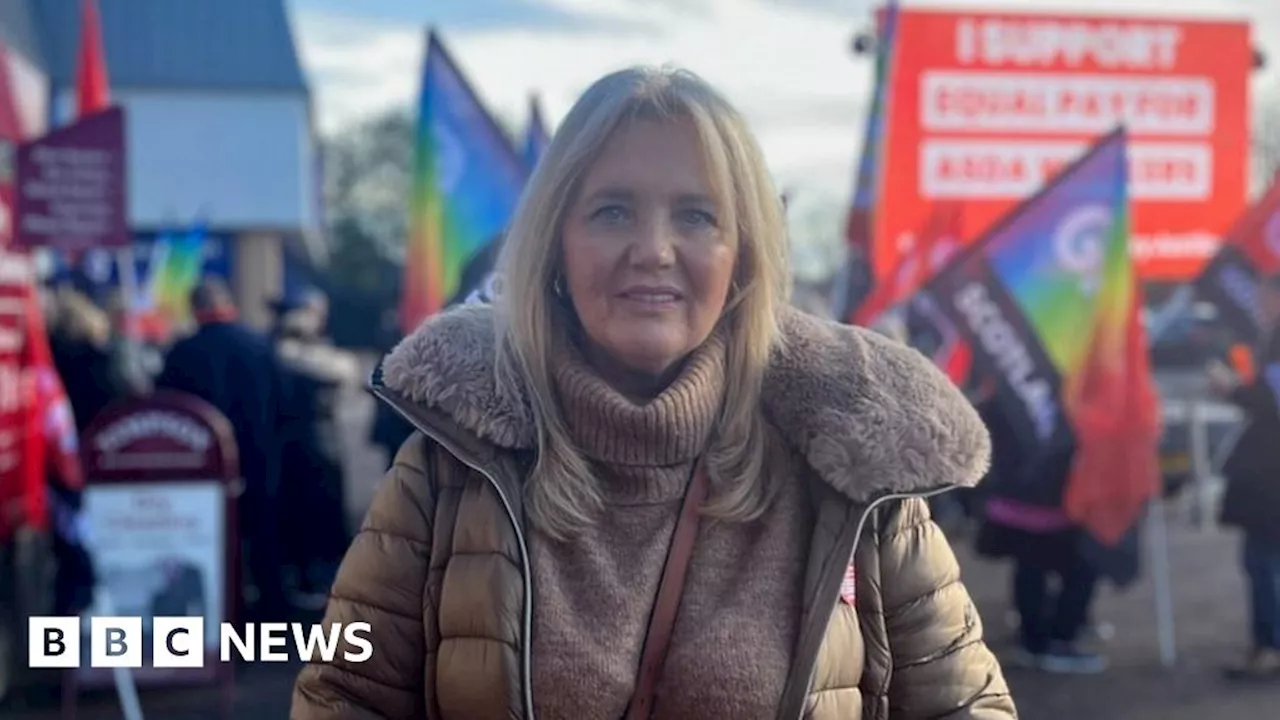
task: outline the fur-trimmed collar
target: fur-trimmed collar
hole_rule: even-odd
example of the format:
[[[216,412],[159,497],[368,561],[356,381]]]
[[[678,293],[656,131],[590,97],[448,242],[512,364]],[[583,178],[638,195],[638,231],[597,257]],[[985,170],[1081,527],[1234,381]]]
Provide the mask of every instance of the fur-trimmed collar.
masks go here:
[[[822,320],[788,308],[780,321],[785,342],[772,358],[761,397],[766,415],[824,481],[855,501],[864,502],[884,493],[919,493],[954,486],[974,486],[989,464],[990,442],[983,423],[962,394],[921,353],[869,331]],[[412,402],[442,413],[479,440],[507,449],[530,449],[536,444],[532,413],[523,399],[503,396],[494,378],[495,337],[493,309],[479,304],[454,308],[427,321],[388,355],[382,366],[381,381],[385,388]]]

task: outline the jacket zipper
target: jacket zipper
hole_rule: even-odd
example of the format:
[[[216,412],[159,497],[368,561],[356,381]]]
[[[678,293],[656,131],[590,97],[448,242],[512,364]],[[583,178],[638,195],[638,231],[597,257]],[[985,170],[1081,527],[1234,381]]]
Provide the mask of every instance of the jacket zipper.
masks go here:
[[[883,495],[872,501],[862,512],[858,522],[852,546],[845,564],[839,569],[843,572],[854,561],[866,524],[873,511],[885,503],[896,500],[927,499],[953,491],[956,487],[946,487],[941,489],[917,493],[899,493]],[[811,665],[806,683],[806,689],[796,715],[796,720],[803,720],[808,698],[812,691],[813,682],[817,667],[816,657]],[[833,598],[824,626],[829,627],[831,618],[836,608],[836,602]],[[821,648],[820,642],[814,652],[819,652]]]
[[[374,395],[385,402],[418,430],[422,432],[461,462],[484,477],[490,484],[500,499],[515,534],[520,551],[522,570],[523,597],[522,618],[521,669],[523,690],[522,699],[525,706],[525,715],[528,720],[534,720],[534,714],[532,693],[531,663],[532,589],[530,580],[531,572],[528,548],[522,528],[515,514],[513,506],[496,477],[479,462],[459,450],[455,444],[442,437],[439,433],[414,417],[412,412],[404,408],[398,400],[375,384],[371,389]]]

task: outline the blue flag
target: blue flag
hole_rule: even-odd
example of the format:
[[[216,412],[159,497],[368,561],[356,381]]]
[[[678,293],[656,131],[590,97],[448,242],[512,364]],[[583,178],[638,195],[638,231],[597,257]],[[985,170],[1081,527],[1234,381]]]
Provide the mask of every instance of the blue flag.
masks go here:
[[[437,35],[429,35],[419,111],[416,154],[409,205],[409,226],[401,304],[402,331],[408,333],[427,317],[442,309],[461,288],[463,271],[508,225],[529,172],[522,158],[467,81]]]
[[[544,124],[537,95],[532,95],[530,99],[530,112],[527,126],[523,151],[523,156],[527,169],[532,172],[550,140],[549,135]]]

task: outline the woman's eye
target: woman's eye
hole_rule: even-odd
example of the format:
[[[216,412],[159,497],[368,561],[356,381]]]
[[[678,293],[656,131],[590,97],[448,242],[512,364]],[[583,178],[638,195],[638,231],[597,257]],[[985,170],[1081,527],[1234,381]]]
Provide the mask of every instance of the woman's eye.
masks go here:
[[[591,219],[611,225],[621,224],[626,222],[629,215],[625,208],[615,205],[610,205],[598,209],[592,213]]]
[[[681,223],[690,227],[716,227],[717,225],[715,217],[707,211],[694,209],[681,210],[678,216]]]

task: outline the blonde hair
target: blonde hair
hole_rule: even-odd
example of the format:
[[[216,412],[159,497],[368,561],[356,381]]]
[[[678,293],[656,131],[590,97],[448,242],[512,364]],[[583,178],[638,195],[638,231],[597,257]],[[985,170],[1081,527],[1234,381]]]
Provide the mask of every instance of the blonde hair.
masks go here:
[[[54,294],[53,311],[50,325],[59,333],[71,339],[87,341],[95,345],[103,345],[109,340],[111,333],[111,323],[108,314],[100,308],[88,297],[73,288],[58,288]]]
[[[551,353],[557,342],[565,342],[572,317],[555,297],[551,286],[562,265],[560,241],[562,223],[591,165],[620,126],[633,120],[689,120],[696,129],[725,228],[735,228],[739,240],[733,290],[720,321],[727,345],[724,401],[705,461],[714,487],[704,512],[714,518],[744,522],[759,517],[772,498],[772,473],[767,466],[773,441],[760,410],[761,385],[770,354],[779,340],[777,313],[787,300],[789,277],[783,209],[759,147],[741,114],[702,78],[679,69],[630,68],[603,77],[586,90],[559,126],[525,190],[498,261],[505,283],[497,304],[499,387],[515,396],[522,390],[530,404],[538,429],[538,455],[525,487],[528,516],[541,531],[561,540],[595,521],[602,503],[589,463],[573,444],[555,394]]]

